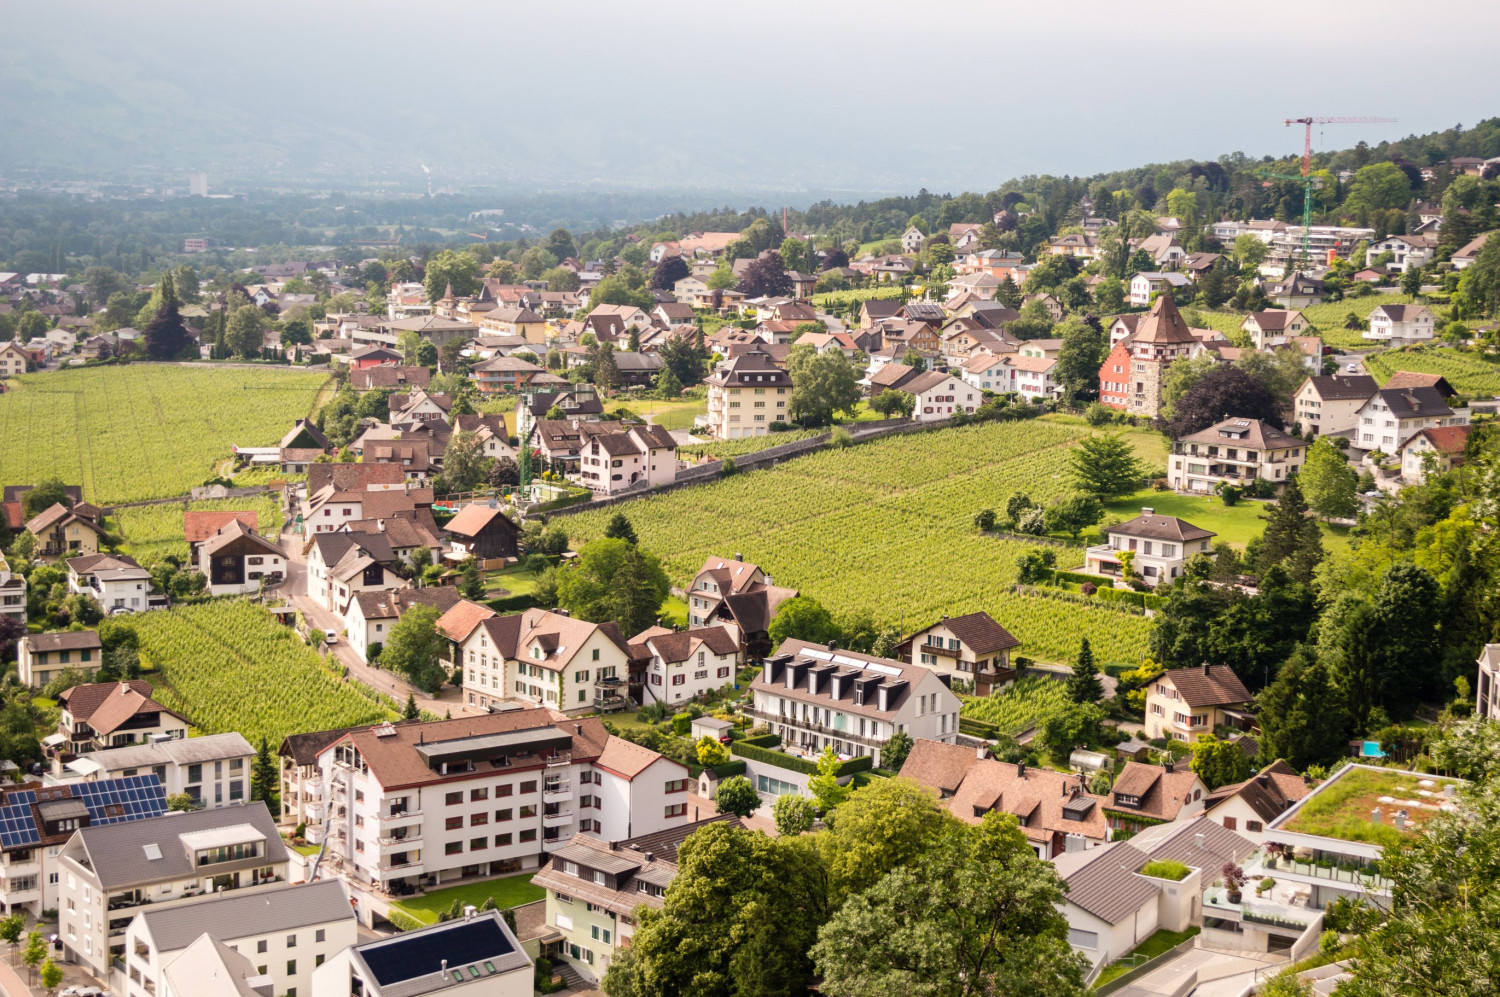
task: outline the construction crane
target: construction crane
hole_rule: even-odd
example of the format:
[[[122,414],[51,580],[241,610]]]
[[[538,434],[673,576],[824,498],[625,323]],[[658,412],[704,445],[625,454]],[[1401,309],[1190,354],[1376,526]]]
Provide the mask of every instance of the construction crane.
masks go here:
[[[1372,123],[1388,123],[1397,120],[1393,118],[1358,116],[1353,117],[1305,116],[1293,119],[1284,119],[1284,127],[1302,123],[1305,127],[1304,152],[1300,176],[1278,174],[1267,171],[1260,171],[1260,175],[1268,179],[1287,180],[1302,180],[1304,187],[1304,202],[1302,248],[1300,266],[1306,268],[1310,261],[1310,234],[1314,183],[1310,174],[1312,125]]]

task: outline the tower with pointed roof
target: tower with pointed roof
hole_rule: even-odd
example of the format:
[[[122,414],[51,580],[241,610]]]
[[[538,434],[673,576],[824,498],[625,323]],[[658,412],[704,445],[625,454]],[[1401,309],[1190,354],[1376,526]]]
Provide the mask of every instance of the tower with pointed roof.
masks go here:
[[[1160,414],[1165,371],[1173,361],[1190,356],[1196,341],[1170,294],[1161,294],[1155,300],[1148,315],[1139,321],[1134,332],[1118,342],[1107,357],[1100,371],[1100,401],[1108,406],[1137,415],[1153,418]]]

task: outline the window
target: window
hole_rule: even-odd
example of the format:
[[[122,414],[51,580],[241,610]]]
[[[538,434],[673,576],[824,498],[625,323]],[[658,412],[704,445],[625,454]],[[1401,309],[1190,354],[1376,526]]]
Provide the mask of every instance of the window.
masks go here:
[[[528,829],[520,832],[519,837],[519,842],[535,842],[537,835],[536,829]]]
[[[536,793],[538,784],[534,779],[520,783],[519,792],[523,794]]]
[[[475,802],[488,799],[489,792],[487,787],[483,788],[472,789],[470,792],[470,801]]]
[[[464,825],[463,816],[446,817],[445,824],[445,830],[452,830],[461,829]]]
[[[495,836],[495,843],[496,847],[504,847],[512,844],[512,833],[503,833]]]
[[[670,818],[679,817],[685,815],[687,808],[687,803],[679,803],[666,806],[665,811],[665,817]]]
[[[510,821],[513,817],[513,810],[510,808],[506,808],[495,811],[495,818],[497,822]]]
[[[315,933],[315,942],[321,943],[326,941],[326,929],[317,929]]]
[[[536,805],[527,805],[519,808],[519,816],[522,818],[527,818],[536,817],[537,809]]]
[[[445,855],[454,855],[461,854],[463,849],[463,842],[449,842],[445,844]]]
[[[1260,832],[1264,829],[1261,821],[1247,820],[1246,825],[1246,830],[1250,832]]]
[[[289,959],[286,963],[286,972],[289,977],[296,975],[296,968],[297,964],[295,959]]]
[[[686,791],[688,784],[688,780],[684,779],[670,780],[666,782],[664,788],[666,793],[673,793]]]
[[[472,852],[486,849],[488,846],[488,836],[470,839],[469,850]]]
[[[463,803],[463,791],[447,792],[445,798],[445,804],[450,806],[453,805],[458,805]]]
[[[508,797],[512,795],[513,789],[511,785],[507,784],[496,787],[496,797]]]
[[[469,826],[481,826],[487,824],[489,819],[489,814],[485,812],[470,814]]]
[[[1229,830],[1237,830],[1237,818],[1225,816],[1223,820],[1224,827]]]
[[[1098,949],[1098,932],[1069,928],[1068,933],[1068,943],[1075,947],[1089,949]]]
[[[297,937],[295,934],[291,934],[286,937],[286,948],[292,948],[297,946]]]
[[[268,941],[263,939],[257,942],[257,954],[265,954],[268,950]]]

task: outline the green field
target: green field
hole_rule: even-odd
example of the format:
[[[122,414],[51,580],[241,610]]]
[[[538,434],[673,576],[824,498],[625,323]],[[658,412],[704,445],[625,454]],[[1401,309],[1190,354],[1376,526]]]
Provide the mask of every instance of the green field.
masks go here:
[[[1013,737],[1041,724],[1052,715],[1069,705],[1066,683],[1044,676],[1029,675],[1019,679],[1008,689],[986,697],[962,696],[961,716],[996,725],[1001,734]]]
[[[299,417],[306,417],[327,375],[282,369],[133,364],[25,375],[0,400],[0,484],[29,484],[52,476],[83,487],[85,499],[100,504],[182,495],[203,482],[234,445],[273,446]]]
[[[280,503],[275,496],[267,494],[238,498],[192,501],[187,503],[121,508],[107,519],[108,530],[121,538],[123,552],[135,557],[141,564],[150,564],[171,553],[187,558],[189,550],[183,531],[185,510],[201,511],[252,510],[258,514],[258,533],[273,538],[278,534],[284,519]]]
[[[466,884],[448,888],[429,891],[423,895],[393,902],[392,906],[426,925],[437,923],[440,914],[450,909],[455,900],[461,901],[461,906],[472,905],[480,908],[489,897],[494,897],[498,908],[506,909],[543,899],[546,891],[531,884],[532,873]]]
[[[1136,663],[1145,652],[1149,621],[1117,610],[1012,593],[1017,559],[1028,544],[976,534],[971,520],[980,509],[1002,507],[1011,493],[1022,489],[1041,502],[1069,491],[1067,446],[1087,431],[1041,421],[979,425],[887,438],[840,450],[828,450],[769,469],[559,519],[577,544],[601,534],[610,515],[622,510],[632,522],[644,547],[661,557],[674,583],[686,584],[708,556],[740,553],[769,572],[777,582],[816,598],[837,615],[865,613],[908,632],[942,615],[987,610],[1023,642],[1022,655],[1050,660],[1071,659],[1080,637],[1087,636],[1103,661]]]
[[[344,681],[289,628],[275,621],[264,608],[244,600],[217,600],[208,603],[146,613],[132,620],[140,641],[140,656],[159,702],[181,713],[202,733],[240,732],[255,745],[264,736],[274,748],[288,734],[378,722],[396,717],[390,708],[369,698],[358,683]]]
[[[1488,397],[1500,394],[1500,365],[1484,360],[1480,355],[1451,348],[1426,347],[1378,353],[1366,359],[1366,369],[1382,385],[1398,370],[1442,375],[1460,394],[1471,397]]]
[[[1264,528],[1263,514],[1270,503],[1243,499],[1233,506],[1225,506],[1220,497],[1185,495],[1173,492],[1144,489],[1131,496],[1115,500],[1106,505],[1106,515],[1111,519],[1127,520],[1139,515],[1143,507],[1152,507],[1157,514],[1177,517],[1217,534],[1213,542],[1227,542],[1243,549],[1250,539],[1261,534]],[[1324,544],[1329,547],[1347,545],[1347,528],[1333,526],[1323,523]]]

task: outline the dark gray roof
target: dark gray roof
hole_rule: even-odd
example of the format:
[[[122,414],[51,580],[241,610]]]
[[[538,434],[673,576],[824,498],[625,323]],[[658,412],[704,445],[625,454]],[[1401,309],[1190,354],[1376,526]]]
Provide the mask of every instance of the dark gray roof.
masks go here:
[[[148,905],[137,917],[143,919],[158,950],[168,952],[185,948],[205,932],[222,941],[354,919],[354,914],[343,886],[339,880],[324,880],[311,883],[254,892],[237,891],[201,899],[191,904],[160,909]]]
[[[1365,375],[1345,376],[1331,375],[1329,376],[1316,376],[1308,378],[1320,398],[1325,401],[1336,400],[1366,400],[1380,388],[1372,376]]]
[[[286,849],[264,802],[257,801],[251,804],[164,815],[158,818],[79,829],[76,838],[83,846],[103,888],[111,891],[136,885],[192,876],[198,868],[180,837],[187,834],[248,825],[264,837],[266,847],[263,855],[237,862],[217,864],[211,868],[214,874],[273,865],[287,861]],[[148,858],[148,844],[160,852],[160,858]]]
[[[97,631],[86,630],[84,631],[68,631],[52,633],[32,634],[24,638],[31,652],[47,652],[63,650],[102,648],[102,644]]]
[[[477,980],[491,974],[490,965],[496,975],[530,968],[531,961],[505,923],[500,911],[494,910],[412,931],[354,947],[352,954],[363,975],[377,984],[382,994],[403,997],[414,997],[454,987],[454,975],[474,967],[467,975]]]
[[[1435,387],[1424,386],[1393,389],[1387,388],[1380,390],[1378,394],[1388,407],[1396,419],[1427,418],[1448,416],[1453,414],[1442,395]]]
[[[1146,855],[1131,844],[1122,842],[1080,852],[1066,853],[1055,860],[1057,870],[1068,886],[1067,901],[1113,925],[1133,915],[1146,902],[1159,893],[1159,887],[1152,881],[1136,874],[1148,860]]]
[[[1195,526],[1177,517],[1158,515],[1144,510],[1142,515],[1118,525],[1104,528],[1107,535],[1117,533],[1138,537],[1183,542],[1214,537],[1216,533]]]

